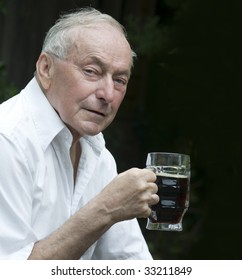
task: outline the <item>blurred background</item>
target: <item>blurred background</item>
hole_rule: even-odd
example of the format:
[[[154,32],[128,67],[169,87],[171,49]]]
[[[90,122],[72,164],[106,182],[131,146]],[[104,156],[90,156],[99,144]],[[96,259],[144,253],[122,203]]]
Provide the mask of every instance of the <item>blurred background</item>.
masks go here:
[[[24,87],[32,77],[35,70],[35,63],[41,50],[43,39],[49,28],[54,24],[60,13],[81,7],[91,6],[111,15],[126,27],[130,43],[138,55],[126,97],[113,124],[104,131],[107,146],[116,158],[119,173],[131,167],[144,168],[147,153],[151,151],[170,151],[190,154],[192,165],[191,192],[190,208],[184,218],[184,231],[177,233],[145,230],[146,219],[139,219],[142,230],[155,259],[242,259],[242,243],[241,239],[242,223],[242,165],[241,130],[242,59],[242,2],[238,0],[100,0],[93,1],[73,0],[0,0],[0,102],[15,94]]]

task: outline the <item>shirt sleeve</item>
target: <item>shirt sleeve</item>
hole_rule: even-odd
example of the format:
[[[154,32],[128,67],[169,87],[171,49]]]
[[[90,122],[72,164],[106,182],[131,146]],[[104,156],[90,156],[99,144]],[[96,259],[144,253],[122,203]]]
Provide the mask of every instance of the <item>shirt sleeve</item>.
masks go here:
[[[100,260],[141,260],[151,260],[152,258],[145,240],[142,233],[137,219],[133,219],[120,222],[113,225],[107,232],[103,234],[101,238],[97,241],[94,252],[92,255],[91,259]],[[107,180],[102,185],[104,186],[112,180],[117,175],[117,171],[116,164],[115,160],[108,150],[105,150],[102,157],[103,161],[99,166],[106,166],[106,170],[109,172],[103,172],[99,174],[106,174],[101,177]]]
[[[27,259],[32,250],[34,243],[37,239],[31,227],[32,194],[32,189],[33,183],[30,174],[27,162],[26,157],[19,147],[16,140],[11,140],[6,136],[1,134],[0,137],[0,228],[1,226],[0,235],[0,259]]]
[[[146,242],[143,236],[138,223],[139,222],[135,219],[120,222],[112,226],[99,240],[93,254],[92,259],[101,260],[99,259],[108,260],[151,260],[153,259],[150,253]]]

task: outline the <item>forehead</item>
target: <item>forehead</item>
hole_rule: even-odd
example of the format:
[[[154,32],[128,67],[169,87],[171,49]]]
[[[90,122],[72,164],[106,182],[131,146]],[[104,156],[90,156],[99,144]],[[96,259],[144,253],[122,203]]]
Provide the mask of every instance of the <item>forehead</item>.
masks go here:
[[[117,65],[131,69],[132,63],[132,51],[129,44],[124,35],[121,31],[114,27],[108,24],[99,24],[97,27],[97,25],[86,27],[76,27],[72,30],[71,35],[72,41],[71,46],[69,52],[69,56],[78,61],[88,58],[94,57],[98,57],[103,60],[107,63],[113,63]]]

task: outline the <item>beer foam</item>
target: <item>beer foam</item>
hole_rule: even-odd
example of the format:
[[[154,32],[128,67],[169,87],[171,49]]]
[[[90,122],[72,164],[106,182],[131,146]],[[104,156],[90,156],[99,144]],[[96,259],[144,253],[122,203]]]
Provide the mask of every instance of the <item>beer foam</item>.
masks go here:
[[[157,172],[156,170],[155,174],[158,176],[170,177],[175,178],[186,178],[190,177],[188,175],[178,174],[174,174],[162,172],[163,171]]]

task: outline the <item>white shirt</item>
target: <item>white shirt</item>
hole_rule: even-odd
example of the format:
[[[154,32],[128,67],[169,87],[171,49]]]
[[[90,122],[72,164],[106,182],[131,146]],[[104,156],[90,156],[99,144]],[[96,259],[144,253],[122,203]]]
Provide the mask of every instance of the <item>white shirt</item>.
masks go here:
[[[105,147],[105,142],[101,133],[95,136],[84,137],[80,139],[82,150],[75,186],[73,180],[73,169],[69,154],[69,150],[72,140],[71,134],[50,104],[41,90],[34,77],[24,90],[19,94],[0,105],[0,259],[27,259],[31,252],[35,242],[47,236],[59,227],[74,213],[100,192],[117,174],[115,161],[110,153]],[[152,259],[136,219],[115,224],[96,242],[86,252],[80,259]]]

